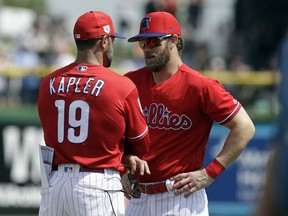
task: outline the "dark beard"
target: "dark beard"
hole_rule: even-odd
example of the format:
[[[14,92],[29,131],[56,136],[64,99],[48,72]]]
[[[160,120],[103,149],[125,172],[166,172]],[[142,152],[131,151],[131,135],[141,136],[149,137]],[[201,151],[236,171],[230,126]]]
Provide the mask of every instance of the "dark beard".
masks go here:
[[[113,50],[112,45],[110,39],[108,42],[109,47],[108,48],[104,53],[103,62],[103,66],[107,68],[109,68],[110,67],[112,62]]]
[[[153,72],[158,72],[165,67],[168,62],[169,62],[170,58],[170,54],[168,44],[166,44],[165,48],[158,56],[153,62],[148,63],[146,59],[146,64],[148,69]]]

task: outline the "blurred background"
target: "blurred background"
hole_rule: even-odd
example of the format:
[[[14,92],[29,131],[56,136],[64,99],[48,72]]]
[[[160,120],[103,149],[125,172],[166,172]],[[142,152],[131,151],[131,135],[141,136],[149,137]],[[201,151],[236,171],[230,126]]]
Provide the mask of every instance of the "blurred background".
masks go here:
[[[140,20],[146,13],[159,10],[173,13],[180,22],[185,42],[185,48],[182,56],[185,63],[207,76],[218,79],[232,95],[240,101],[252,118],[256,126],[256,133],[254,138],[238,160],[207,189],[211,216],[238,216],[251,215],[254,211],[265,185],[265,173],[277,132],[280,106],[278,99],[279,84],[281,80],[280,60],[286,62],[288,57],[280,56],[280,50],[284,48],[288,26],[288,0],[145,0],[97,0],[0,0],[0,168],[0,215],[37,215],[40,198],[40,173],[38,153],[38,145],[44,142],[36,108],[38,90],[42,77],[57,68],[73,62],[76,54],[72,32],[75,21],[83,13],[92,10],[99,10],[107,13],[112,17],[117,31],[129,37],[138,33]],[[144,66],[142,52],[136,43],[129,43],[125,40],[116,40],[112,69],[121,74]],[[214,124],[207,149],[205,163],[210,162],[222,146],[225,137],[228,131]]]

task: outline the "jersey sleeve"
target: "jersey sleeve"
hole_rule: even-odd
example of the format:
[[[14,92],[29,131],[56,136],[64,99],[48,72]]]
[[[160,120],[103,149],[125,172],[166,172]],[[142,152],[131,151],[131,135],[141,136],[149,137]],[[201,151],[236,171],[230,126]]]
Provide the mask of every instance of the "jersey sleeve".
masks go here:
[[[237,114],[241,107],[241,105],[238,100],[237,100],[227,91],[224,88],[217,80],[211,79],[207,79],[203,89],[201,101],[201,111],[207,115],[212,119],[220,124],[225,124],[229,122]]]
[[[148,150],[150,145],[150,141],[148,131],[148,127],[144,116],[142,110],[137,89],[136,90],[136,86],[126,99],[125,103],[126,125],[125,135],[126,139],[126,143],[132,143],[134,147],[132,148],[127,148],[129,149],[142,148],[141,153],[144,149],[144,152],[148,152]]]

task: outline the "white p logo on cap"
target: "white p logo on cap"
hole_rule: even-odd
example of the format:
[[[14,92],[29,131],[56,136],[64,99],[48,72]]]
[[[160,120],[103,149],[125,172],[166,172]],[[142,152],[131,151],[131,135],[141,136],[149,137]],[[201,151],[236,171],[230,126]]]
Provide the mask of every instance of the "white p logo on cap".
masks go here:
[[[106,25],[102,27],[104,28],[103,29],[105,33],[109,34],[111,30],[110,27],[110,25]]]

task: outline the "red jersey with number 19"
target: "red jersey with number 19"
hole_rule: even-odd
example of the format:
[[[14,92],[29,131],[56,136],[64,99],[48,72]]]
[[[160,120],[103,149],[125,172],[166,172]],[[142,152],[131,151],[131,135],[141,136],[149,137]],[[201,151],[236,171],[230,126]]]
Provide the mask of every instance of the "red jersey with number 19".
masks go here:
[[[182,64],[176,73],[166,81],[156,84],[152,77],[152,73],[145,68],[126,74],[136,85],[138,90],[140,99],[149,129],[151,145],[148,153],[141,158],[147,161],[152,175],[139,176],[141,182],[156,182],[165,180],[179,173],[193,171],[201,168],[203,164],[204,156],[205,151],[213,121],[224,124],[230,120],[237,114],[241,107],[240,103],[229,94],[218,81],[205,77],[199,73]]]
[[[124,147],[121,141],[124,137],[132,144],[147,143],[142,141],[148,137],[148,128],[145,121],[139,101],[137,89],[131,80],[116,73],[100,65],[88,65],[90,64],[78,65],[73,63],[52,73],[45,77],[41,84],[38,97],[38,111],[44,133],[44,139],[47,145],[53,147],[55,150],[53,165],[72,163],[78,164],[92,168],[112,168],[121,170],[121,162]],[[144,145],[137,145],[139,149],[146,153],[148,146]]]

